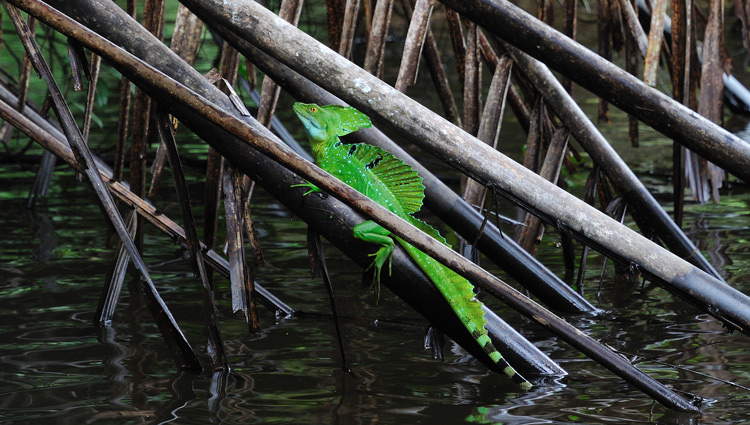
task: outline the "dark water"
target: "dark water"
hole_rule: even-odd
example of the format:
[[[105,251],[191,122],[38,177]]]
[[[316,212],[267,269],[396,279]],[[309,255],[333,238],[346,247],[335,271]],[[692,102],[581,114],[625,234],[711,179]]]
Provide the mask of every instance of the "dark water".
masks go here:
[[[611,263],[600,280],[603,258],[591,255],[585,286],[586,297],[602,311],[598,316],[566,318],[596,339],[623,352],[649,359],[638,364],[644,371],[676,389],[705,399],[703,415],[675,414],[493,299],[484,299],[508,321],[569,372],[568,376],[522,393],[510,380],[490,373],[453,343],[448,342],[445,361],[434,361],[421,341],[427,323],[386,290],[378,302],[370,290],[361,286],[361,271],[331,246],[327,250],[349,360],[357,376],[343,374],[323,283],[309,278],[304,225],[261,190],[251,204],[268,265],[257,271],[257,280],[305,316],[280,319],[261,307],[262,334],[249,336],[240,318],[231,313],[227,282],[219,280],[217,290],[222,329],[232,369],[228,376],[177,372],[158,331],[138,297],[124,290],[112,328],[98,330],[91,323],[112,254],[106,247],[106,227],[89,191],[67,168],[59,166],[48,199],[32,212],[25,208],[26,196],[33,180],[34,159],[6,159],[0,166],[0,353],[0,424],[136,424],[279,423],[302,424],[430,424],[438,423],[517,424],[583,423],[588,424],[735,424],[750,423],[750,338],[739,334],[727,334],[718,322],[648,282],[632,286],[615,285]],[[732,285],[750,294],[750,189],[737,183],[722,191],[721,204],[687,205],[684,229]],[[201,288],[181,250],[151,229],[147,230],[145,259],[162,295],[204,363],[208,365],[201,323]],[[612,122],[601,129],[654,193],[668,205],[671,142],[644,129],[639,150],[627,147],[625,117],[613,111]],[[557,274],[562,274],[561,254],[553,229],[548,229],[538,257]],[[524,136],[510,123],[505,123],[500,144],[503,151],[517,159]],[[157,203],[168,215],[179,216],[167,186]],[[565,176],[572,192],[580,193],[590,162],[577,175]],[[733,118],[727,124],[750,141],[745,120]],[[185,150],[198,157],[205,149],[199,144]],[[596,103],[583,100],[591,117]],[[92,136],[106,141],[105,130]],[[14,141],[11,147],[16,150],[25,142]]]
[[[217,293],[232,371],[227,375],[177,373],[145,308],[124,292],[113,326],[100,331],[90,325],[111,255],[105,247],[105,226],[87,188],[60,166],[48,200],[33,212],[25,209],[25,197],[34,175],[15,162],[0,167],[2,198],[0,262],[0,423],[343,423],[601,423],[748,423],[750,384],[749,339],[741,334],[728,335],[720,324],[649,283],[624,289],[613,284],[611,265],[600,284],[601,257],[591,259],[585,293],[603,311],[599,317],[568,318],[587,333],[618,350],[652,359],[639,365],[644,371],[679,390],[707,399],[703,417],[672,413],[508,309],[494,303],[502,315],[568,371],[570,376],[523,393],[504,377],[493,375],[451,342],[445,361],[434,361],[421,345],[426,323],[385,290],[379,302],[360,282],[361,272],[334,249],[328,249],[347,348],[356,377],[342,374],[326,295],[320,282],[308,278],[304,226],[260,190],[252,203],[268,265],[258,271],[258,280],[298,310],[316,314],[279,320],[261,308],[262,334],[249,337],[240,320],[230,313],[226,282],[219,282]],[[689,206],[685,222],[688,233],[726,276],[729,283],[748,293],[750,253],[749,190],[737,184],[723,193],[721,205]],[[188,337],[207,364],[200,322],[200,290],[182,253],[167,238],[148,231],[145,256],[163,296]],[[554,234],[549,232],[539,256],[555,270],[561,267]],[[638,165],[646,181],[664,182],[664,163],[643,159]],[[654,141],[644,140],[637,158],[661,158],[669,146],[654,135]]]

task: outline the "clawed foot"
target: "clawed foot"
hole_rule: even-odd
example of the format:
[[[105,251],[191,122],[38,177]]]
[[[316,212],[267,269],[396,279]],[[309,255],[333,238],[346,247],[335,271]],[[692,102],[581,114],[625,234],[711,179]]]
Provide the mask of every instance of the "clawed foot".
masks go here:
[[[388,273],[391,274],[391,256],[395,247],[394,240],[389,236],[390,232],[372,221],[368,220],[356,225],[353,229],[353,233],[356,238],[368,242],[380,245],[380,249],[375,253],[369,255],[375,257],[374,261],[368,266],[366,270],[374,268],[374,278],[373,282],[375,286],[376,292],[379,296],[381,270],[387,260],[388,262]]]
[[[305,196],[311,193],[320,192],[322,193],[320,189],[312,183],[306,182],[307,183],[296,184],[289,186],[293,188],[296,187],[306,187],[310,189],[302,195]]]
[[[368,255],[376,257],[375,258],[372,263],[368,266],[366,270],[374,269],[373,272],[373,286],[379,301],[381,275],[382,269],[386,261],[388,262],[388,276],[392,275],[392,256],[390,251],[386,248],[382,248],[375,253]]]

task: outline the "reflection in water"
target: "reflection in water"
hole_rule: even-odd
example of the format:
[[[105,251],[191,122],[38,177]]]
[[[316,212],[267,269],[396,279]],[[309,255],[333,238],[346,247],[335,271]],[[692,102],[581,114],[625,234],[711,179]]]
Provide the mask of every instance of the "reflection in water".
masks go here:
[[[40,262],[46,262],[52,259],[52,253],[58,246],[58,239],[54,233],[54,225],[49,215],[45,214],[37,215],[36,210],[26,210],[30,220],[37,228],[33,235],[39,239],[39,244],[32,254],[32,258]]]
[[[449,340],[444,362],[434,361],[421,344],[423,326],[373,326],[370,321],[343,321],[348,353],[359,380],[340,372],[329,320],[294,318],[267,327],[262,335],[248,338],[240,321],[235,321],[224,311],[225,334],[231,339],[226,342],[233,371],[227,375],[175,373],[169,355],[162,349],[159,334],[145,309],[124,296],[113,325],[95,332],[90,323],[104,273],[88,259],[68,262],[62,272],[57,263],[42,271],[23,266],[24,273],[0,284],[1,312],[0,417],[11,421],[73,423],[254,423],[258,422],[339,424],[440,423],[695,423],[695,419],[669,412],[536,328],[517,318],[514,323],[570,371],[570,376],[555,383],[539,384],[531,392],[519,393],[517,387],[500,376],[491,375]],[[746,336],[727,336],[714,320],[701,316],[654,285],[644,285],[630,292],[623,308],[601,301],[602,312],[596,317],[569,318],[584,331],[621,350],[688,367],[731,381],[748,382]],[[640,367],[676,388],[716,400],[703,420],[707,423],[732,423],[747,406],[745,391],[660,364],[645,362]],[[341,309],[349,317],[410,317],[408,321],[417,321],[399,301],[386,296],[377,304],[359,288],[359,271],[335,276]],[[318,283],[305,281],[304,259],[292,259],[277,269],[285,271],[268,283],[279,290],[299,291],[298,305],[313,311],[326,298]],[[158,280],[170,305],[199,306],[197,284],[180,276]],[[187,311],[179,316],[191,341],[203,340],[200,328]],[[719,239],[732,241],[733,232],[723,228]],[[614,282],[605,280],[602,291],[608,294],[614,289]],[[729,280],[736,285],[742,274],[736,268]],[[55,286],[45,284],[50,275],[59,277]],[[55,232],[66,236],[71,230],[60,227]]]
[[[513,423],[517,424],[608,423],[725,424],[746,422],[750,404],[747,390],[696,374],[692,370],[746,386],[750,383],[750,354],[746,335],[728,335],[720,324],[651,283],[618,285],[609,266],[598,299],[593,289],[586,292],[601,311],[595,316],[567,317],[570,322],[595,338],[637,359],[655,359],[637,363],[647,373],[681,391],[711,399],[702,418],[671,413],[541,329],[490,299],[503,317],[570,372],[568,376],[521,393],[513,382],[489,373],[451,341],[446,342],[445,361],[434,360],[421,344],[426,323],[390,293],[383,293],[379,302],[360,286],[361,271],[335,250],[327,251],[339,305],[348,355],[357,378],[340,371],[332,322],[320,314],[277,321],[271,312],[262,310],[263,334],[248,336],[244,324],[231,313],[226,282],[217,282],[217,299],[232,372],[196,375],[177,372],[137,291],[122,294],[111,328],[94,328],[90,325],[112,252],[104,250],[105,227],[91,222],[101,216],[93,203],[67,201],[89,197],[86,187],[59,181],[45,207],[32,214],[25,213],[25,195],[29,180],[0,173],[0,184],[24,186],[17,197],[4,200],[0,256],[0,423],[95,423],[255,423],[356,424]],[[258,279],[300,310],[327,314],[326,294],[319,282],[308,279],[303,224],[289,219],[287,212],[260,193],[254,211],[270,265],[260,270]],[[745,292],[750,292],[750,226],[747,221],[750,192],[737,185],[722,196],[722,204],[688,205],[685,219],[690,237],[726,275],[727,282]],[[194,342],[205,341],[199,316],[201,290],[186,261],[173,263],[175,252],[167,240],[147,232],[146,260],[154,269],[157,285],[198,353],[206,348]],[[592,254],[585,284],[592,288],[597,286],[602,258]],[[541,244],[540,255],[551,268],[561,266],[557,247]],[[393,325],[362,318],[388,318]]]
[[[134,350],[116,340],[116,332],[115,328],[111,326],[105,327],[98,327],[99,337],[99,341],[103,344],[111,348],[114,355],[106,359],[104,362],[112,368],[112,372],[109,376],[109,381],[112,385],[112,396],[107,398],[107,402],[115,406],[118,406],[124,409],[130,409],[129,405],[122,402],[122,399],[129,396],[130,386],[126,379],[128,371],[125,365],[126,360],[133,357]]]
[[[165,402],[162,406],[156,409],[155,413],[156,419],[154,423],[164,424],[180,420],[182,416],[180,411],[189,406],[190,402],[196,400],[197,396],[193,387],[196,380],[196,375],[192,373],[182,372],[177,372],[169,383],[169,389],[172,396],[170,400]],[[213,409],[209,409],[212,413],[216,413]]]
[[[226,394],[226,383],[227,373],[223,371],[214,371],[211,375],[209,390],[208,407],[209,411],[216,415],[219,412],[222,400]]]
[[[711,227],[711,218],[704,216],[694,221],[693,227],[687,234],[694,233],[692,234],[701,235],[700,239],[695,246],[706,255],[711,263],[718,271],[726,270],[727,266],[731,265],[731,259],[725,253],[726,247],[722,245],[722,240],[726,240],[721,229]]]

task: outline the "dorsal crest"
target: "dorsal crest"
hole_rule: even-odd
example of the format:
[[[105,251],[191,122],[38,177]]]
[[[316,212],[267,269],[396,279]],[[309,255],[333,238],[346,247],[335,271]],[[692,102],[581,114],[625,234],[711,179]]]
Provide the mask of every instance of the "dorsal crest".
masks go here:
[[[368,170],[387,187],[398,201],[406,214],[412,214],[420,210],[424,196],[424,187],[422,179],[412,167],[381,148],[365,144],[351,144],[344,147],[348,149],[348,154],[355,158],[364,165],[365,170]]]
[[[320,107],[339,116],[338,128],[335,131],[339,137],[350,133],[356,131],[361,128],[368,128],[372,126],[371,121],[368,116],[352,107],[335,105],[328,105]]]

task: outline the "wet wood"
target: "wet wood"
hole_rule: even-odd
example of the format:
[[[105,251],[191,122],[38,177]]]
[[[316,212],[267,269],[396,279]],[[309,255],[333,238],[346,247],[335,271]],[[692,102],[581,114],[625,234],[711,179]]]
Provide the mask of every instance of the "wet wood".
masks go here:
[[[454,55],[454,61],[457,67],[459,82],[462,93],[464,89],[465,71],[465,57],[466,45],[459,15],[451,9],[446,8],[445,15]]]
[[[651,194],[614,150],[594,125],[590,122],[577,104],[565,91],[549,70],[539,62],[505,43],[505,47],[517,64],[534,83],[558,116],[593,159],[607,174],[628,200],[646,219],[637,221],[646,234],[656,233],[671,250],[721,281],[721,276],[698,250],[686,235],[676,225]]]
[[[118,115],[117,134],[117,143],[115,148],[114,163],[114,178],[120,181],[123,177],[123,171],[124,167],[130,119],[131,105],[131,84],[124,76],[120,82]]]
[[[106,276],[99,302],[92,321],[94,326],[111,327],[115,311],[126,275],[129,258],[125,245],[120,241],[117,245],[112,262]],[[137,221],[137,214],[131,210],[126,219],[126,223],[130,237],[134,239]]]
[[[117,128],[117,142],[114,155],[113,175],[114,179],[119,180],[123,178],[125,158],[127,150],[127,142],[129,135],[129,130],[132,102],[131,85],[127,78],[123,76],[120,82],[120,89]],[[126,7],[127,14],[135,20],[136,10],[135,0],[127,0]]]
[[[416,81],[420,61],[419,61],[425,41],[426,34],[429,30],[429,22],[433,8],[434,0],[417,0],[414,9],[411,13],[411,18],[405,42],[402,56],[396,82],[394,87],[401,92],[405,92],[407,87],[413,85]],[[410,0],[402,1],[405,8],[411,9]]]
[[[257,312],[253,265],[247,262],[244,249],[243,231],[247,227],[242,223],[251,222],[248,208],[242,207],[250,203],[249,194],[242,188],[251,184],[250,180],[245,176],[240,176],[231,166],[226,165],[225,169],[219,172],[216,191],[223,190],[227,236],[226,248],[230,267],[230,282],[233,312],[242,311],[251,334],[261,331]],[[221,66],[223,78],[221,88],[242,116],[251,116],[232,88],[238,77],[239,53],[227,43],[224,44]],[[269,77],[263,80],[259,103],[258,118],[266,127],[270,126],[280,89]],[[296,25],[301,11],[302,1],[286,0],[281,3],[280,17]],[[256,255],[259,251],[257,239],[253,239]]]
[[[256,119],[268,127],[271,122],[271,118],[274,114],[280,91],[278,85],[270,78],[265,78],[262,83],[260,99],[258,111]],[[297,26],[302,8],[303,0],[282,0],[279,12],[279,17]],[[236,73],[231,80],[232,84],[236,79]]]
[[[360,4],[360,0],[346,0],[346,5],[342,27],[341,34],[341,41],[338,50],[340,55],[346,58],[351,58],[352,47],[356,31],[356,25]]]
[[[87,63],[83,50],[76,40],[67,39],[67,43],[68,61],[70,66],[72,86],[74,91],[82,91],[84,84],[84,71],[86,75],[86,78],[90,79]]]
[[[671,0],[671,6],[672,12],[671,41],[670,45],[671,49],[671,69],[672,95],[675,100],[684,104],[685,81],[686,73],[688,68],[686,59],[691,55],[687,50],[688,43],[687,34],[686,5],[684,0]]]
[[[163,37],[164,16],[166,3],[165,0],[144,0],[143,7],[143,26],[161,41]]]
[[[169,118],[163,111],[159,111],[157,117],[157,128],[161,141],[164,143],[175,183],[175,190],[178,200],[186,234],[186,240],[194,275],[198,277],[207,288],[209,286],[205,271],[205,264],[200,251],[200,244],[191,205],[190,196],[173,133],[174,127],[171,123]]]
[[[544,101],[541,96],[536,99],[530,118],[529,129],[526,141],[526,147],[523,159],[522,165],[526,168],[535,172],[538,171],[538,160],[539,160],[542,142],[543,124],[544,119],[543,115],[544,105]]]
[[[212,145],[208,152],[206,162],[206,179],[204,193],[204,216],[203,237],[204,243],[212,249],[216,246],[217,240],[218,224],[222,190],[222,185],[224,169],[224,159]],[[219,68],[221,73],[220,77],[228,81],[229,85],[233,85],[236,79],[239,63],[239,55],[237,51],[227,43],[223,43]],[[213,286],[213,278],[212,273],[209,273],[209,280]],[[228,88],[224,87],[224,94],[228,97],[229,93]]]
[[[500,132],[510,80],[512,65],[512,60],[507,56],[503,56],[496,67],[489,89],[478,131],[477,138],[496,149],[497,147],[497,139]],[[486,194],[486,188],[474,180],[469,179],[466,184],[462,196],[468,203],[475,206],[481,210]]]
[[[27,199],[27,208],[34,208],[38,199],[45,197],[54,172],[54,168],[56,164],[56,157],[46,150],[42,155],[35,178]],[[17,89],[18,97],[16,104],[16,109],[22,114],[27,106],[30,79],[32,68],[31,59],[26,53],[22,59]],[[7,145],[12,136],[13,126],[6,122],[0,128],[0,143]],[[27,24],[31,34],[36,34],[37,20],[32,16],[27,17]],[[3,18],[0,11],[0,19]]]
[[[223,174],[223,184],[226,226],[227,230],[227,241],[226,248],[230,269],[230,281],[232,300],[232,312],[243,311],[250,333],[257,333],[260,328],[255,299],[256,298],[253,284],[251,267],[246,262],[243,237],[242,214],[243,210],[241,206],[242,200],[238,189],[242,184],[242,176],[228,165]]]
[[[201,21],[184,6],[181,3],[178,8],[173,32],[170,47],[174,51],[187,63],[194,64],[200,44],[203,25]]]
[[[578,0],[563,0],[563,26],[562,32],[567,36],[574,40],[577,38],[577,30],[578,22],[577,18],[578,10]],[[563,85],[568,92],[572,94],[573,84],[571,80],[566,77],[563,81]]]
[[[346,0],[326,0],[326,14],[328,22],[327,28],[328,34],[329,46],[334,50],[339,51],[341,43],[341,37],[343,30],[343,26],[346,4]]]
[[[597,14],[597,32],[598,52],[601,57],[608,61],[612,59],[612,20],[610,2],[615,0],[599,0],[596,10]],[[599,124],[609,122],[609,116],[608,102],[604,99],[600,98],[598,104],[597,120]]]
[[[140,90],[136,89],[133,106],[133,122],[130,159],[130,181],[133,191],[140,196],[145,197],[147,188],[146,182],[147,176],[147,149],[153,134],[150,128],[151,120],[151,99]],[[143,14],[143,26],[152,34],[161,39],[163,24],[164,0],[145,0]],[[143,242],[142,226],[137,226],[136,244],[141,250]]]
[[[512,66],[512,62],[509,57],[504,56],[496,67],[490,86],[477,133],[477,138],[497,149],[497,138],[499,133],[507,95],[510,84],[510,77]],[[461,176],[463,185],[461,196],[467,203],[474,206],[478,211],[483,212],[487,188],[475,180]],[[460,238],[460,251],[477,263],[479,259],[475,246],[476,240],[470,241]],[[488,208],[485,216],[487,220],[491,214]]]
[[[478,27],[470,21],[466,21],[466,46],[464,60],[463,113],[462,128],[470,134],[476,135],[479,127],[479,117],[481,113],[481,100],[480,96],[481,86],[481,72],[478,39]]]
[[[702,63],[700,83],[700,96],[698,104],[698,113],[715,123],[720,124],[723,118],[724,94],[722,50],[723,42],[723,26],[724,4],[722,0],[711,0],[709,4],[709,14],[702,46]],[[721,168],[711,163],[704,163],[701,168],[708,178],[702,181],[710,180],[710,189],[712,198],[718,203],[719,197],[718,189],[722,187],[724,173]],[[709,190],[698,190],[700,203],[709,201],[705,195]]]
[[[624,17],[624,21],[630,37],[635,43],[637,47],[637,51],[642,55],[645,56],[648,48],[648,38],[639,21],[637,13],[631,0],[618,0]]]
[[[675,100],[684,104],[687,103],[686,93],[689,88],[685,84],[690,78],[689,59],[691,55],[689,45],[686,0],[672,0],[671,5],[672,11],[671,54],[671,65],[672,95]],[[682,227],[684,206],[685,178],[685,158],[684,149],[681,144],[673,141],[673,170],[672,174],[673,186],[673,216],[677,225]]]
[[[165,169],[167,161],[167,157],[166,148],[162,142],[159,142],[149,170],[151,177],[149,188],[146,197],[149,199],[154,199],[158,197],[159,191],[159,187],[161,183],[163,173]]]
[[[583,192],[583,200],[588,204],[594,206],[599,182],[600,171],[598,166],[594,165],[588,175]],[[575,283],[575,287],[580,294],[584,293],[585,274],[588,261],[588,255],[591,249],[585,245],[581,248],[581,253],[579,261],[578,272]]]
[[[535,93],[536,101],[532,110],[526,142],[526,147],[522,164],[526,168],[538,174],[542,165],[545,152],[549,144],[550,138],[555,126],[552,122],[543,95]],[[528,252],[533,255],[536,249],[531,247],[535,245],[534,236],[528,232],[527,224],[531,218],[531,214],[524,209],[520,207],[517,212],[517,221],[518,223],[515,227],[515,236],[520,246]]]
[[[220,201],[221,197],[221,181],[224,170],[224,164],[223,157],[214,149],[210,147],[206,160],[206,179],[204,193],[204,215],[203,238],[204,242],[209,248],[214,249],[216,245]]]
[[[647,48],[645,53],[643,78],[645,83],[650,86],[656,87],[656,79],[662,45],[664,38],[664,20],[667,7],[667,0],[651,0],[651,6],[652,10],[651,17]]]
[[[27,54],[23,56],[21,67],[18,86],[19,97],[17,107],[22,112],[25,107],[26,101],[28,97],[30,76],[31,75],[32,67],[31,61]],[[28,17],[28,25],[30,33],[35,37],[37,20],[33,17]]]
[[[678,104],[667,96],[647,86],[615,65],[602,59],[588,49],[563,36],[555,30],[544,25],[506,0],[467,1],[441,0],[444,4],[463,12],[493,33],[533,56],[541,59],[554,70],[572,79],[578,84],[611,102],[668,137],[678,140],[704,157],[718,164],[745,181],[750,181],[750,145],[696,113]],[[505,24],[496,25],[500,20]]]
[[[508,89],[507,98],[513,112],[518,120],[520,125],[524,131],[528,133],[529,129],[530,119],[531,112],[522,98],[519,91],[515,86],[511,84]],[[486,37],[484,32],[480,31],[479,36],[480,49],[484,60],[494,75],[499,59]]]
[[[746,1],[740,0],[734,0],[733,3],[735,14],[738,18],[740,22],[742,33],[742,40],[743,46],[746,51],[750,51],[750,5]]]
[[[368,38],[364,67],[366,71],[380,78],[383,73],[386,40],[388,33],[394,2],[394,0],[378,0],[374,9],[371,28]]]
[[[193,269],[194,275],[198,277],[202,283],[203,289],[203,311],[205,325],[208,336],[207,344],[208,344],[207,352],[211,361],[213,370],[229,371],[229,367],[219,326],[218,311],[214,302],[214,295],[209,280],[198,236],[197,229],[193,215],[189,192],[173,133],[174,127],[168,115],[161,110],[157,110],[155,122],[161,143],[168,157],[185,231],[187,248]]]
[[[537,14],[538,18],[543,22],[549,25],[554,27],[554,21],[553,2],[547,0],[543,0],[539,2]]]
[[[250,200],[255,187],[255,182],[243,175],[241,184],[238,184],[239,190],[239,197],[241,201],[240,205],[244,228],[246,237],[251,249],[251,253],[254,259],[254,264],[249,264],[249,269],[252,274],[254,266],[262,267],[265,262],[261,247],[252,216],[250,206]],[[254,293],[254,279],[247,280],[253,285],[247,285],[250,289],[250,293]]]
[[[425,47],[423,51],[434,84],[446,118],[451,122],[457,125],[461,125],[458,108],[455,99],[451,90],[449,81],[442,62],[440,52],[432,32],[428,27],[425,42]]]
[[[566,128],[561,128],[556,130],[552,137],[543,162],[539,175],[551,182],[556,184],[559,176],[566,150],[570,131]],[[537,217],[527,213],[519,239],[519,244],[530,254],[535,255],[538,246],[542,239],[544,229],[542,221]]]
[[[98,55],[92,54],[90,64],[90,71],[88,74],[90,79],[88,84],[86,102],[84,113],[84,118],[82,132],[84,140],[88,141],[88,139],[96,98],[101,59]]]
[[[637,75],[639,68],[641,55],[637,54],[636,41],[631,37],[625,37],[624,45],[625,51],[625,57],[626,63],[625,67],[626,71],[632,75]],[[632,115],[628,114],[628,135],[631,146],[636,148],[639,147],[639,122],[637,118]]]

